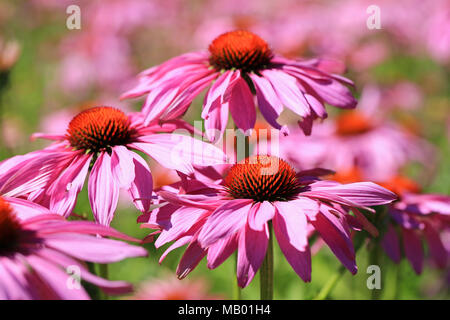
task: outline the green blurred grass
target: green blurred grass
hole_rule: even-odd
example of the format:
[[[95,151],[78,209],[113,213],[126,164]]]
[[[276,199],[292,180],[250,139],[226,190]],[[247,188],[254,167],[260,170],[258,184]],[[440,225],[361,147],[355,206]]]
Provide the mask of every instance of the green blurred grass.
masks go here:
[[[58,43],[67,31],[63,20],[49,16],[36,18],[18,10],[18,17],[9,22],[7,35],[16,38],[22,46],[22,53],[18,62],[11,73],[11,83],[4,95],[3,104],[5,120],[19,118],[23,135],[27,136],[36,130],[40,120],[49,109],[48,104],[62,108],[76,103],[57,91],[49,91],[49,84],[53,82],[58,64],[56,52]],[[440,152],[441,156],[436,175],[425,191],[450,194],[450,148],[445,131],[445,118],[448,114],[448,103],[450,96],[448,72],[425,57],[398,55],[372,70],[372,77],[382,84],[391,84],[404,79],[408,79],[418,84],[424,89],[427,99],[425,107],[415,114],[422,126],[424,136],[432,142]],[[415,275],[408,263],[404,259],[398,267],[384,256],[382,270],[385,275],[382,298],[391,299],[446,299],[450,297],[444,290],[434,289],[445,281],[445,274],[427,266],[422,276]],[[314,297],[327,280],[339,268],[339,263],[328,248],[324,247],[312,260],[312,283],[303,283],[285,260],[275,241],[275,299],[306,299]],[[146,258],[129,259],[110,266],[110,278],[116,280],[127,280],[138,286],[142,281],[160,278],[169,272],[173,273],[185,248],[176,249],[159,265],[158,260],[166,246],[156,250],[152,244],[145,244],[150,256]],[[369,299],[372,292],[366,288],[367,251],[363,249],[357,255],[359,271],[355,277],[346,272],[330,295],[331,299]],[[212,292],[230,298],[235,280],[234,259],[229,259],[216,270],[210,270],[206,267],[205,260],[187,277],[207,279],[211,287]],[[149,230],[140,228],[136,221],[139,212],[133,208],[118,210],[112,226],[125,233],[141,239],[148,234]],[[24,140],[13,150],[0,149],[0,160],[41,147],[41,142],[29,142]],[[259,299],[259,279],[258,274],[249,287],[242,291],[242,298],[247,299]],[[89,212],[86,189],[79,196],[76,213]],[[190,120],[199,119],[200,109],[197,101],[187,115]],[[147,61],[140,69],[152,65],[152,61]],[[435,80],[431,84],[426,80],[431,78]],[[39,23],[42,18],[46,23]]]

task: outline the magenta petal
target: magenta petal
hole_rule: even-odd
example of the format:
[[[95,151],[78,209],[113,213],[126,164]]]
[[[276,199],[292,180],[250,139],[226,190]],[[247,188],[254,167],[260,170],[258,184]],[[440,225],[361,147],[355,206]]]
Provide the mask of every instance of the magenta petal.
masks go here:
[[[122,146],[116,146],[112,148],[111,160],[111,164],[112,170],[116,180],[121,188],[128,189],[135,177],[135,171],[133,159],[133,152],[129,151],[126,147]]]
[[[290,240],[285,232],[286,228],[285,223],[282,219],[283,219],[279,214],[275,214],[273,220],[273,229],[281,250],[289,263],[297,274],[298,274],[303,281],[307,282],[311,282],[311,254],[309,246],[305,247],[305,251],[301,251],[297,249],[291,244]]]
[[[275,213],[275,208],[270,202],[264,201],[265,202],[255,204],[251,209],[248,216],[248,221],[249,227],[256,231],[260,231],[265,230],[265,227],[268,221],[272,219]]]
[[[88,188],[89,199],[94,216],[96,221],[104,225],[109,226],[113,218],[115,210],[117,206],[119,194],[119,186],[113,175],[111,165],[111,157],[106,152],[102,152],[94,164],[89,177]]]
[[[101,288],[109,294],[123,294],[132,291],[132,285],[124,281],[109,281],[105,279],[99,277],[91,273],[87,270],[83,264],[69,257],[54,250],[50,249],[43,249],[39,251],[39,256],[47,260],[52,261],[57,263],[66,269],[71,266],[77,266],[80,270],[80,277],[84,280],[93,284]]]
[[[134,178],[131,182],[130,187],[128,191],[132,199],[134,204],[138,210],[145,213],[149,211],[152,202],[153,182],[152,173],[151,175],[150,169],[145,161],[142,157],[135,153],[131,153],[135,172],[133,176]]]
[[[229,237],[224,239],[219,240],[213,244],[208,248],[208,252],[207,259],[208,263],[207,265],[209,269],[215,269],[220,265],[237,249],[238,243],[238,234],[236,233]]]
[[[263,76],[271,82],[273,88],[276,92],[279,99],[285,106],[300,116],[305,117],[311,114],[310,107],[304,102],[306,101],[303,95],[298,86],[297,81],[295,78],[280,70],[271,69],[267,69],[262,72]]]
[[[330,212],[331,208],[321,205],[321,210],[319,214],[317,214],[315,221],[311,221],[312,224],[336,256],[342,263],[352,274],[356,274],[357,268],[355,258],[355,254],[352,241],[351,240],[349,232],[344,224],[344,220],[339,220],[335,215]]]
[[[232,235],[244,226],[247,220],[247,216],[253,202],[252,200],[240,199],[238,200],[230,200],[225,202],[214,211],[208,219],[202,229],[198,237],[198,240],[202,247],[206,248],[217,241],[223,238],[226,238]]]
[[[438,267],[443,268],[447,266],[449,258],[449,252],[445,248],[443,241],[442,241],[438,232],[434,227],[429,224],[427,224],[425,228],[424,232],[428,245],[431,255],[434,261]]]
[[[256,91],[256,95],[259,109],[260,109],[261,113],[269,124],[273,127],[280,130],[282,127],[276,120],[279,116],[283,110],[283,106],[278,97],[270,82],[266,79],[253,74],[250,76],[254,83]]]
[[[263,231],[258,231],[252,230],[247,224],[240,233],[239,238],[237,269],[237,273],[238,285],[243,288],[247,286],[253,279],[256,273],[260,267],[265,257],[267,249],[269,237],[268,228],[266,225]]]
[[[401,252],[399,239],[396,231],[392,225],[389,225],[384,237],[381,242],[382,247],[383,247],[386,253],[395,263],[399,263],[401,259]]]
[[[206,166],[226,163],[226,155],[218,148],[212,145],[193,138],[189,136],[178,134],[155,134],[144,136],[138,139],[143,142],[138,142],[128,145],[131,147],[144,152],[164,166],[170,169],[174,169],[182,172],[186,174],[193,172],[192,165]]]
[[[63,173],[58,178],[52,185],[47,192],[50,196],[50,210],[53,212],[58,213],[66,217],[70,215],[76,203],[77,196],[83,187],[89,168],[92,157],[91,155],[81,155],[76,157]]]
[[[67,300],[89,300],[89,297],[83,288],[81,288],[78,290],[73,290],[69,288],[66,284],[70,276],[66,273],[59,267],[35,255],[25,257],[32,268],[38,275],[60,299]]]
[[[223,135],[226,128],[228,122],[229,112],[229,108],[228,103],[222,104],[219,98],[212,103],[207,116],[205,119],[205,128],[206,134],[210,142],[218,142]]]
[[[231,115],[237,127],[242,130],[244,134],[249,135],[251,130],[254,128],[256,121],[256,112],[253,95],[250,90],[247,83],[243,78],[239,78],[236,82],[231,92],[230,97],[228,102]]]
[[[180,262],[177,268],[176,273],[179,279],[183,279],[196,267],[201,260],[206,254],[206,250],[201,247],[197,241],[192,241],[189,245],[180,261]]]
[[[47,246],[68,254],[69,255],[82,260],[99,263],[110,263],[117,262],[126,258],[142,256],[146,256],[147,252],[144,248],[128,244],[122,241],[103,238],[98,238],[93,236],[81,234],[73,234],[67,235],[55,234],[53,235],[48,235],[45,242]]]
[[[308,246],[307,229],[307,220],[306,216],[302,211],[302,206],[297,203],[289,202],[278,202],[275,204],[277,211],[277,227],[279,231],[284,234],[286,239],[289,241],[290,245],[299,251],[305,251]],[[312,202],[316,207],[318,211],[318,205]]]
[[[417,274],[421,274],[423,266],[424,253],[423,252],[422,242],[420,238],[416,233],[415,230],[411,230],[403,228],[402,227],[403,244],[406,256],[414,270]]]

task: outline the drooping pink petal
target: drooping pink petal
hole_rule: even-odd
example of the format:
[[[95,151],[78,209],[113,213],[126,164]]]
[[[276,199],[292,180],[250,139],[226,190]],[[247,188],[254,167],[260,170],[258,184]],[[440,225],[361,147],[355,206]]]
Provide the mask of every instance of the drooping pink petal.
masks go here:
[[[284,234],[286,238],[293,247],[298,250],[304,252],[308,246],[307,229],[307,219],[302,207],[306,207],[306,210],[311,210],[309,206],[313,204],[316,208],[312,210],[318,211],[318,206],[314,201],[310,201],[302,205],[301,201],[297,201],[296,203],[292,202],[278,202],[275,204],[277,211],[277,225],[278,231]]]
[[[233,200],[227,201],[213,212],[204,225],[198,237],[198,240],[202,247],[206,248],[220,239],[229,237],[245,225],[248,213],[252,205],[252,200],[242,199]]]
[[[268,69],[261,72],[266,79],[269,80],[273,87],[276,92],[279,99],[285,106],[297,114],[303,117],[307,117],[311,112],[308,106],[303,103],[304,99],[297,84],[296,79],[282,71],[273,69],[275,70]]]
[[[132,285],[124,281],[109,281],[89,272],[84,265],[77,261],[57,251],[50,249],[41,249],[38,255],[46,260],[55,262],[67,270],[70,267],[74,266],[79,268],[80,272],[80,278],[97,286],[103,289],[106,293],[111,294],[123,294],[132,291]]]
[[[38,275],[60,299],[67,300],[88,300],[89,297],[83,288],[72,290],[69,286],[65,285],[71,276],[64,272],[61,268],[46,260],[41,258],[36,255],[31,255],[26,257],[26,259],[31,266],[31,267]]]
[[[403,245],[405,252],[406,256],[414,270],[417,274],[421,274],[423,267],[423,263],[424,255],[423,251],[422,242],[419,236],[417,235],[415,230],[411,230],[403,228],[402,229]]]
[[[381,245],[382,245],[386,253],[395,263],[399,263],[401,259],[401,252],[399,239],[396,231],[393,227],[392,225],[389,225],[384,237],[381,241]]]
[[[52,234],[47,236],[45,242],[47,246],[79,259],[92,262],[105,264],[110,263],[117,262],[126,258],[143,256],[147,256],[147,252],[144,248],[128,244],[122,241],[115,240],[80,234],[72,234],[68,235],[64,234]]]
[[[276,214],[273,219],[273,230],[281,250],[289,263],[297,274],[298,274],[303,281],[307,282],[311,282],[311,254],[309,246],[306,246],[304,252],[297,249],[291,244],[290,240],[285,232],[286,227],[284,221],[280,221],[280,215]]]
[[[146,162],[142,157],[137,154],[133,152],[131,154],[135,172],[134,174],[134,178],[131,182],[130,187],[128,191],[137,209],[144,213],[149,211],[152,201],[153,184],[153,180],[151,172]]]
[[[53,212],[58,213],[66,217],[70,215],[76,203],[77,196],[83,187],[89,168],[92,157],[91,155],[78,155],[59,176],[46,192],[50,198],[50,210]]]
[[[206,254],[206,250],[201,247],[197,240],[190,243],[181,259],[176,271],[179,279],[183,279],[196,267],[201,260]]]
[[[248,215],[248,223],[250,228],[256,231],[260,231],[265,230],[265,227],[268,221],[272,219],[275,213],[275,208],[270,202],[264,201],[265,202],[255,204],[251,209]]]
[[[227,238],[221,239],[211,245],[208,249],[207,257],[208,265],[207,263],[208,268],[213,269],[217,268],[220,265],[237,249],[238,243],[238,233],[236,233],[231,236]]]
[[[344,220],[339,220],[334,214],[329,211],[334,209],[321,204],[320,213],[316,215],[316,220],[310,222],[311,223],[336,256],[342,263],[352,274],[356,274],[357,268],[355,258],[355,254],[352,241],[351,240],[349,232],[345,227]]]
[[[237,268],[237,273],[238,285],[244,289],[253,279],[256,273],[260,267],[265,257],[267,249],[269,237],[269,234],[267,224],[262,231],[256,231],[250,228],[247,224],[241,231],[239,237]]]
[[[228,102],[231,115],[237,127],[242,130],[244,134],[249,135],[251,130],[254,128],[256,121],[256,112],[254,100],[253,96],[248,85],[244,79],[240,77],[236,82],[233,87]]]
[[[95,162],[91,171],[88,184],[88,191],[90,204],[96,221],[101,224],[109,226],[113,218],[117,206],[119,194],[119,185],[113,176],[111,164],[111,158],[106,152],[102,152]]]
[[[129,145],[131,147],[144,152],[164,166],[170,169],[174,169],[182,172],[186,174],[193,172],[192,164],[202,166],[226,163],[226,157],[222,150],[214,146],[188,136],[177,134],[155,134],[138,138],[141,142],[136,142]]]
[[[112,148],[111,159],[111,166],[113,174],[116,180],[121,188],[129,189],[133,180],[135,179],[135,170],[133,158],[133,152],[129,151],[125,146],[116,146]]]
[[[444,268],[448,265],[449,257],[449,252],[445,248],[444,244],[437,230],[431,225],[427,224],[424,230],[424,234],[426,238],[431,255],[431,256],[438,267]]]

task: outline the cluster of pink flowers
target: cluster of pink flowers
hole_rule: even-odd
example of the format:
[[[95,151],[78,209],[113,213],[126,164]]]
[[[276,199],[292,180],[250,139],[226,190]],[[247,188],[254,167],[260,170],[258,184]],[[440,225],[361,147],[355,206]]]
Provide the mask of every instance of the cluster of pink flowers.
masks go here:
[[[92,274],[84,262],[105,264],[148,254],[144,248],[124,242],[153,242],[157,248],[172,243],[161,256],[160,263],[174,249],[187,246],[175,272],[182,280],[206,257],[208,268],[215,269],[236,252],[237,257],[236,280],[242,289],[251,283],[266,257],[273,236],[285,257],[302,281],[311,282],[311,246],[313,235],[320,237],[344,266],[354,275],[357,271],[354,235],[363,229],[373,236],[380,234],[386,253],[397,263],[401,256],[398,230],[401,234],[405,254],[418,274],[422,271],[423,255],[421,235],[428,241],[432,256],[439,267],[447,267],[448,254],[440,237],[441,232],[449,228],[450,200],[448,196],[420,194],[418,190],[405,192],[400,181],[391,180],[407,162],[416,161],[427,164],[433,149],[414,134],[387,120],[380,108],[380,92],[373,88],[365,89],[359,105],[352,92],[353,82],[342,76],[343,65],[331,59],[296,59],[277,53],[259,36],[247,30],[235,30],[218,35],[205,50],[182,54],[140,73],[137,85],[122,94],[121,99],[146,97],[139,112],[125,112],[117,108],[100,104],[83,110],[74,116],[60,132],[36,133],[32,137],[53,141],[49,145],[39,150],[15,156],[0,162],[0,299],[89,299],[83,287],[76,290],[67,287],[67,268],[77,266],[83,279],[110,293],[121,294],[131,290],[130,284],[119,281],[109,281]],[[84,45],[64,63],[67,83],[77,83],[87,75],[75,72],[87,53],[94,55],[97,77],[122,84],[131,72],[124,57],[115,54],[128,51],[118,32],[144,24],[152,10],[146,2],[135,0],[128,7],[117,1],[109,5],[107,14],[102,13],[106,8],[97,2],[89,6],[88,15],[92,32],[71,40]],[[280,132],[280,154],[248,152],[242,160],[230,162],[223,149],[213,144],[222,140],[231,115],[235,127],[248,138],[256,126],[258,110],[269,127]],[[127,193],[140,214],[137,222],[152,230],[148,237],[139,241],[109,227],[116,213],[121,190]],[[204,139],[194,138],[199,132],[182,118],[201,92],[205,92],[201,114],[205,128]],[[146,156],[180,177],[176,182],[155,188],[155,178]],[[175,285],[161,289],[161,295],[149,295],[152,284],[134,298],[168,299],[172,298],[199,299],[207,295],[181,295]],[[85,185],[94,222],[74,220],[76,204]],[[374,225],[366,218],[377,214],[373,206],[386,206],[390,218],[388,226]],[[326,104],[342,109],[335,120],[328,120]],[[292,121],[280,122],[286,112],[293,114],[298,126],[289,127]],[[117,25],[101,18],[110,15],[131,19],[116,19]],[[355,174],[344,183],[337,177],[349,172]],[[104,42],[108,48],[122,48],[110,52],[101,49]],[[399,103],[392,98],[386,112]]]

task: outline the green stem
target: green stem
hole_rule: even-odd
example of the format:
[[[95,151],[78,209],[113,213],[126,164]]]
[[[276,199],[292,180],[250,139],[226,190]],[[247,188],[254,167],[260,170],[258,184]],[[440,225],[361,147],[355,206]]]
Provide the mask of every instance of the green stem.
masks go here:
[[[108,264],[98,264],[99,272],[99,276],[105,279],[108,279]],[[104,300],[108,300],[109,298],[108,294],[102,291],[101,292],[101,296],[103,299]]]
[[[346,269],[342,264],[341,264],[338,269],[322,288],[318,294],[314,299],[315,300],[324,300],[328,297],[332,290],[335,286],[338,281],[344,273]]]
[[[369,265],[375,265],[380,267],[381,265],[381,253],[380,246],[379,242],[375,240],[373,244],[375,245],[373,247],[369,254]],[[382,287],[379,289],[373,288],[371,291],[371,299],[374,300],[379,300],[381,297],[382,291]],[[383,286],[384,285],[383,280],[381,280],[381,285]],[[383,274],[383,272],[380,273]]]
[[[269,221],[269,237],[267,250],[266,255],[260,269],[260,300],[273,300],[273,242],[272,225]]]
[[[317,295],[313,300],[323,300],[327,298],[336,285],[338,281],[342,276],[345,272],[346,269],[344,265],[341,264],[336,272],[331,276],[326,283],[322,288]],[[364,236],[358,234],[358,236],[360,236],[355,239],[355,255],[359,250],[362,246],[364,242]]]
[[[233,299],[236,300],[242,300],[242,294],[240,286],[239,287],[238,282],[236,277],[234,277],[233,295]],[[235,262],[234,266],[235,270],[234,275],[238,274],[237,273],[237,264],[238,256],[238,252],[237,250],[234,254],[234,258]]]

